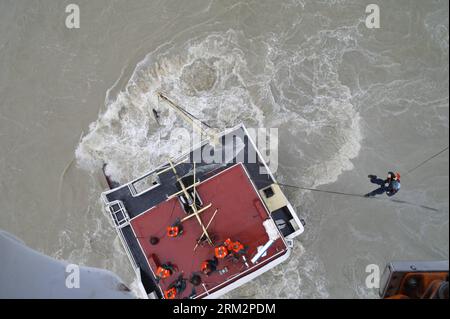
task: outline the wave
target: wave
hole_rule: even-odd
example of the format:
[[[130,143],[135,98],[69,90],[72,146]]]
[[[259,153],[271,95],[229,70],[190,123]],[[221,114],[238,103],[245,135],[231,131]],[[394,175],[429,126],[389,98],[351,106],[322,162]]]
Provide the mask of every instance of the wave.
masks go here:
[[[201,35],[178,45],[170,44],[147,55],[136,67],[128,82],[116,97],[106,99],[107,104],[97,120],[90,125],[89,131],[81,140],[76,151],[77,164],[90,171],[98,170],[106,163],[106,172],[115,180],[122,182],[135,178],[162,162],[168,157],[177,155],[189,148],[189,138],[176,130],[187,126],[175,114],[163,106],[157,98],[156,92],[163,91],[196,116],[221,129],[243,122],[249,127],[272,127],[285,128],[290,132],[281,135],[289,146],[289,150],[279,149],[295,162],[295,177],[316,185],[335,181],[341,172],[352,167],[350,160],[359,154],[361,135],[359,124],[359,115],[351,103],[350,90],[339,82],[338,71],[343,53],[355,45],[354,37],[355,29],[343,29],[327,32],[321,32],[301,45],[296,52],[283,50],[280,40],[272,35],[256,44],[245,38],[241,32],[231,30]],[[161,125],[157,125],[152,112],[153,108],[161,112]],[[255,60],[256,54],[263,55]]]

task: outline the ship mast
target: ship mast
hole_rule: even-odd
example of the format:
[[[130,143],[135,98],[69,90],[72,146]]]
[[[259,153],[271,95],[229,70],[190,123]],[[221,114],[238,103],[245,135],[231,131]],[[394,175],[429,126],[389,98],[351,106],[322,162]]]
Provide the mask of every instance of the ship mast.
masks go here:
[[[168,105],[173,109],[187,122],[191,124],[201,134],[206,135],[209,140],[210,144],[214,146],[219,144],[218,136],[218,132],[213,128],[206,123],[196,118],[195,116],[188,112],[166,96],[163,92],[157,92],[158,98],[159,98],[167,102]]]
[[[212,206],[212,204],[211,203],[207,205],[199,210],[195,202],[187,191],[185,186],[181,178],[179,177],[175,167],[172,161],[169,158],[169,163],[174,174],[177,179],[178,182],[181,187],[185,197],[193,213],[187,216],[180,220],[183,222],[195,216],[197,220],[203,231],[202,236],[205,235],[209,244],[210,244],[212,247],[213,243],[208,233],[207,229],[204,225],[199,215],[201,213],[208,209],[208,208]],[[194,195],[195,193],[195,183],[194,185]]]
[[[182,180],[178,175],[175,166],[178,164],[174,164],[169,158],[169,165],[171,166],[163,171],[172,170],[180,185],[182,191],[180,191],[167,197],[172,198],[180,194],[184,195],[193,213],[181,219],[182,223],[193,217],[195,217],[202,229],[202,234],[198,240],[194,250],[196,249],[204,236],[205,236],[208,243],[213,247],[213,242],[207,230],[208,229],[218,210],[215,211],[212,217],[209,221],[206,228],[199,215],[213,205],[211,203],[200,209],[197,208],[196,201],[196,187],[198,183],[196,181],[196,162],[193,163],[193,178],[194,176],[193,184],[187,187],[184,184]],[[161,92],[157,92],[158,98],[163,100],[183,118],[186,122],[191,123],[194,128],[202,135],[202,133],[207,136],[209,143],[213,146],[219,145],[218,132],[207,124],[200,120],[190,113],[178,105]],[[192,187],[193,189],[193,199],[186,190]]]

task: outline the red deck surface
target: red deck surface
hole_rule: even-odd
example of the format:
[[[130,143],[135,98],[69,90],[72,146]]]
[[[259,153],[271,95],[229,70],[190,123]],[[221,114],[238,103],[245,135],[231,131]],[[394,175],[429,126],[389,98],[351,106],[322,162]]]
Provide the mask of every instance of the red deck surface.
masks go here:
[[[228,280],[232,281],[242,277],[244,272],[251,272],[262,266],[266,262],[281,254],[287,249],[284,243],[280,238],[268,249],[267,255],[260,259],[257,265],[253,265],[250,261],[257,251],[257,247],[265,244],[268,240],[268,236],[263,225],[263,221],[270,217],[251,183],[242,165],[238,164],[222,172],[203,182],[196,188],[205,206],[212,202],[212,206],[200,215],[202,222],[206,226],[217,208],[217,213],[208,230],[215,244],[220,244],[228,238],[238,240],[246,246],[247,250],[246,256],[250,269],[245,267],[243,262],[234,263],[223,259],[219,261],[218,270],[226,266],[228,270],[227,274],[221,275],[217,272],[209,276],[201,274],[200,265],[205,260],[213,258],[215,249],[209,245],[199,246],[194,253],[194,247],[203,230],[195,217],[183,222],[184,231],[182,235],[176,238],[167,237],[165,228],[175,222],[177,217],[181,219],[186,216],[176,197],[162,203],[133,219],[131,223],[133,229],[147,258],[153,255],[160,264],[169,262],[176,266],[177,270],[171,277],[160,281],[160,287],[164,290],[182,274],[188,286],[179,298],[188,297],[192,292],[193,287],[188,280],[193,273],[200,274],[203,282],[210,292],[218,289],[218,286]],[[148,240],[152,235],[161,239],[157,245],[151,245]],[[205,291],[201,285],[196,287],[196,293],[201,296]],[[152,269],[156,272],[154,262],[149,262]]]

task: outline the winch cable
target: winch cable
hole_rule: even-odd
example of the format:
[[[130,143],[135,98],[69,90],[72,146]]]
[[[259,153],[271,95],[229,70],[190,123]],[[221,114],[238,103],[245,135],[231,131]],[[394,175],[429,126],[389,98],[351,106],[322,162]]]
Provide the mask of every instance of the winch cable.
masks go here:
[[[304,187],[296,185],[287,184],[281,183],[276,183],[277,185],[282,186],[304,190],[306,190],[316,192],[320,192],[325,193],[342,195],[349,196],[360,197],[364,198],[364,196],[360,194],[348,193],[333,191],[329,190],[325,190],[313,188]]]
[[[312,188],[304,187],[296,185],[293,185],[281,183],[274,183],[277,184],[277,185],[287,187],[316,192],[326,193],[331,194],[342,195],[347,196],[358,197],[366,199],[380,200],[389,201],[400,204],[404,204],[422,208],[424,209],[433,211],[437,212],[440,210],[433,207],[428,206],[409,202],[404,200],[394,199],[390,198],[370,197],[364,197],[364,195],[351,193],[347,193],[327,190]]]
[[[331,194],[340,195],[363,198],[381,200],[387,200],[395,203],[411,205],[433,211],[440,211],[438,209],[424,205],[413,203],[399,199],[388,198],[370,197],[366,197],[363,195],[359,194],[342,192],[306,187],[301,186],[282,183],[276,183],[277,185],[292,188],[310,191]],[[428,162],[435,158],[449,149],[448,145],[442,150],[426,159],[414,167],[408,170],[403,176],[406,176],[419,168]]]
[[[416,166],[406,172],[404,175],[405,176],[411,173],[429,161],[433,159],[443,153],[449,149],[449,146],[446,147],[437,153],[428,158]]]
[[[347,193],[334,191],[311,188],[294,185],[285,184],[281,183],[277,183],[278,185],[288,187],[318,192],[343,195],[350,196],[358,197],[362,197],[366,198],[361,194]],[[442,150],[423,161],[419,164],[407,171],[402,177],[406,176],[416,170],[423,165],[438,156],[443,153],[449,149],[449,145],[443,149]]]

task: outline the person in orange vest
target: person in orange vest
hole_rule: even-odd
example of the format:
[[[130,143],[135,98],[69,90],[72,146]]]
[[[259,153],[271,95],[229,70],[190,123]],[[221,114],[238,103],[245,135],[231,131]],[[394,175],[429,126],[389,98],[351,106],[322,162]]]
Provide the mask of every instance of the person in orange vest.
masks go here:
[[[169,277],[173,274],[174,267],[169,263],[170,264],[163,264],[157,268],[156,275],[156,276],[158,280],[163,279],[165,279]]]
[[[218,260],[215,256],[212,260],[208,260],[204,261],[201,265],[201,272],[207,276],[211,275],[214,271],[216,271],[218,263]]]
[[[167,235],[170,237],[177,237],[179,234],[179,228],[176,226],[168,226],[167,229]]]
[[[241,254],[245,252],[245,248],[243,244],[238,241],[236,241],[232,243],[231,247],[231,251],[235,254]]]
[[[228,247],[226,248],[230,248],[230,246],[232,242],[230,238],[228,238],[224,241],[224,245]]]
[[[186,279],[183,278],[183,275],[180,275],[177,280],[170,284],[169,288],[175,288],[176,292],[176,295],[180,295],[186,288]]]
[[[169,289],[164,291],[164,295],[165,299],[175,299],[177,295],[177,291],[175,287],[171,287],[173,288],[169,288]]]
[[[231,252],[236,255],[242,254],[245,253],[245,249],[244,245],[241,242],[237,241],[232,242],[230,238],[228,238],[224,243],[226,246],[229,252]]]
[[[180,275],[177,280],[172,283],[167,290],[164,291],[164,295],[166,299],[174,299],[182,293],[186,288],[186,279],[183,278],[183,275]]]
[[[177,237],[182,234],[183,230],[183,227],[180,221],[178,219],[174,224],[168,227],[167,228],[167,235],[172,238]]]
[[[219,259],[221,259],[225,258],[228,254],[228,250],[226,246],[222,245],[221,245],[215,248],[215,257]]]

